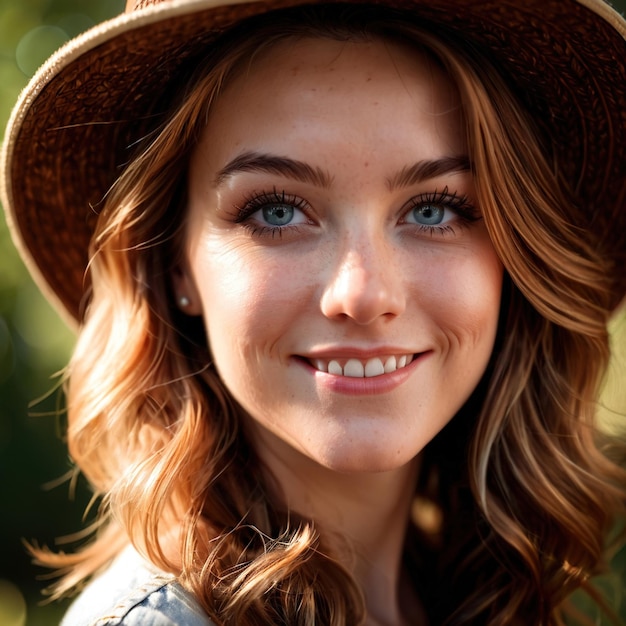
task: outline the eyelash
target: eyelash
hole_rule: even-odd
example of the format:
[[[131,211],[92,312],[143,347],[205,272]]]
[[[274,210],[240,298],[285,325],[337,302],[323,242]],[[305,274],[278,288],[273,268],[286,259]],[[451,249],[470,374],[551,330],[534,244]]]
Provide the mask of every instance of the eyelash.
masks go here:
[[[456,233],[456,228],[464,228],[482,218],[467,196],[449,192],[447,185],[443,190],[417,195],[405,204],[402,210],[403,219],[414,209],[428,204],[437,205],[454,212],[458,218],[451,223],[445,223],[441,225],[425,225],[413,224],[419,227],[420,233],[427,233],[433,236],[437,234],[442,235]],[[274,188],[271,192],[253,193],[244,200],[243,204],[235,207],[236,211],[235,222],[248,229],[253,236],[261,237],[265,236],[282,237],[286,229],[292,232],[297,232],[298,225],[273,226],[260,224],[249,221],[250,216],[261,209],[272,204],[283,204],[305,212],[309,205],[305,200],[299,197]]]
[[[405,217],[413,210],[421,206],[432,205],[437,205],[454,212],[458,218],[451,223],[446,223],[442,225],[419,225],[419,231],[424,233],[445,235],[447,233],[455,233],[457,228],[464,228],[481,219],[481,216],[475,207],[466,195],[459,195],[449,192],[447,185],[443,190],[419,195],[412,198],[403,208],[403,214]]]
[[[282,227],[278,226],[261,225],[250,222],[248,218],[259,210],[270,204],[282,204],[294,207],[306,213],[306,209],[309,205],[305,200],[295,195],[287,194],[284,190],[279,191],[275,188],[270,192],[263,192],[256,194],[252,194],[246,198],[241,206],[236,206],[237,215],[234,222],[240,224],[250,231],[253,236],[263,237],[268,235],[272,237],[282,237],[287,227],[292,231],[297,231],[297,225],[286,226]]]

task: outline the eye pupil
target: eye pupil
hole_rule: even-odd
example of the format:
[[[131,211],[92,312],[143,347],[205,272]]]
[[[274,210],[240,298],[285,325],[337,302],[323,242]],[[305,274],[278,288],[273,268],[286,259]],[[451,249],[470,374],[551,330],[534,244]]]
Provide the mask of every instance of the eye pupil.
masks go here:
[[[293,219],[294,213],[294,208],[288,205],[273,205],[263,208],[263,216],[267,223],[276,226],[280,226],[288,224]]]
[[[444,210],[442,207],[432,204],[415,207],[414,212],[414,216],[417,222],[426,225],[438,224],[442,222],[444,217]]]

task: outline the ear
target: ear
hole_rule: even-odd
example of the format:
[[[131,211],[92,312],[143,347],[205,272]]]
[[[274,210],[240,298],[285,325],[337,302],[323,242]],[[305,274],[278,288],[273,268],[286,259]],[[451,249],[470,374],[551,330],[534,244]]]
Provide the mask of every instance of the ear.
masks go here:
[[[193,279],[188,269],[182,266],[177,266],[171,274],[172,285],[177,307],[183,312],[192,316],[201,315],[203,311],[201,299]]]

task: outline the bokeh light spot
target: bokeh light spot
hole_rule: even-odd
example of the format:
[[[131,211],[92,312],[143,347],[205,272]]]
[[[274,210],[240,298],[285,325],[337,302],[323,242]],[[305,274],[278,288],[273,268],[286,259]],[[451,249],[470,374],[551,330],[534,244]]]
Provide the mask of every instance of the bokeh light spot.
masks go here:
[[[26,622],[26,603],[23,596],[17,586],[7,580],[0,579],[0,623],[4,626],[24,626]]]
[[[56,26],[42,25],[31,30],[23,36],[18,44],[15,52],[16,62],[21,71],[28,76],[32,76],[36,71],[49,56],[69,39],[67,32]]]

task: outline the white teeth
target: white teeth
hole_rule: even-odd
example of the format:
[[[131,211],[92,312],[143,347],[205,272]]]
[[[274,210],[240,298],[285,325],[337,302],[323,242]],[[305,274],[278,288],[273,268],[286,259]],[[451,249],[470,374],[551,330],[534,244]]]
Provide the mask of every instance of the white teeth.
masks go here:
[[[337,376],[342,376],[355,378],[374,377],[394,372],[398,369],[401,369],[413,361],[413,355],[402,355],[397,357],[392,355],[384,359],[377,357],[370,358],[365,362],[359,360],[355,358],[348,359],[344,366],[337,360],[326,361],[322,359],[314,359],[312,362],[316,369],[322,372]]]
[[[357,378],[364,377],[365,373],[363,364],[356,359],[349,359],[345,365],[343,369],[343,375],[347,377],[352,377]]]
[[[328,367],[328,374],[339,375],[339,376],[343,375],[343,369],[340,364],[336,361],[333,360],[329,362]]]
[[[325,361],[324,361],[320,359],[314,359],[313,362],[314,367],[318,370],[324,372],[328,372],[328,368]]]
[[[385,370],[382,361],[378,358],[373,358],[368,360],[366,364],[364,369],[364,373],[365,377],[372,377],[381,375],[385,373]]]
[[[397,368],[396,357],[394,356],[390,356],[386,361],[384,367],[384,371],[385,373],[389,373],[394,372]]]

